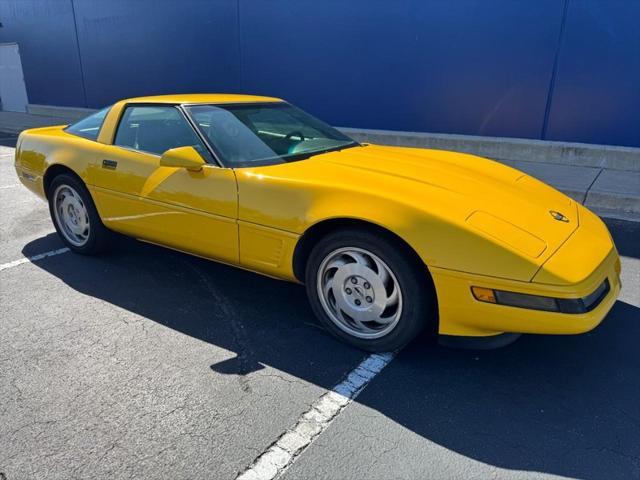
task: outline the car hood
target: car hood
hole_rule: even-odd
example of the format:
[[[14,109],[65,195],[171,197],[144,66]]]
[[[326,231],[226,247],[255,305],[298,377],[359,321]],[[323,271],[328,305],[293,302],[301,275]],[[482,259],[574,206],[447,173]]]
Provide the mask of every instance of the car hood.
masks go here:
[[[243,221],[272,227],[300,235],[312,224],[335,218],[352,218],[365,220],[391,230],[410,244],[426,264],[432,267],[528,282],[579,226],[578,208],[573,200],[543,183],[513,168],[481,157],[446,151],[368,145],[319,154],[302,161],[236,170],[240,201],[239,218]]]
[[[562,193],[524,173],[500,163],[476,156],[444,151],[368,145],[360,148],[353,148],[317,157],[328,165],[357,172],[355,176],[370,185],[378,184],[400,186],[393,194],[410,203],[430,202],[437,198],[436,205],[443,217],[452,217],[484,235],[493,237],[529,257],[541,260],[555,251],[578,227],[578,211],[575,202]]]

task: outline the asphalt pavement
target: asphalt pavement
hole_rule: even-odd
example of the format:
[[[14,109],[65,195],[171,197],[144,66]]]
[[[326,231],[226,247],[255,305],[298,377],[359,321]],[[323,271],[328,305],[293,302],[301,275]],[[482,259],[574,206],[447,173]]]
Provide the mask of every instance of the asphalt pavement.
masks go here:
[[[0,479],[148,478],[235,479],[368,355],[335,341],[320,328],[308,306],[303,288],[130,239],[120,239],[109,254],[88,258],[67,252],[53,230],[45,204],[19,185],[13,170],[12,150],[0,148],[0,279]],[[364,479],[539,478],[640,479],[640,223],[607,220],[623,259],[623,292],[611,313],[595,331],[580,336],[525,336],[506,348],[490,351],[453,350],[418,341],[399,353],[279,476],[286,479]],[[59,252],[52,257],[24,260],[46,252]]]

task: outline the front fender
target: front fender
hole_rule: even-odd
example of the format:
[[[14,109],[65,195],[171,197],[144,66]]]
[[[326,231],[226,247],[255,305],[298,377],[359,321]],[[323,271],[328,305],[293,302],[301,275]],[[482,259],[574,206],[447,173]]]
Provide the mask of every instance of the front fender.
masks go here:
[[[535,258],[515,248],[511,248],[502,241],[475,229],[466,220],[470,217],[463,212],[454,212],[449,216],[439,215],[430,209],[375,195],[359,195],[351,193],[349,195],[331,194],[316,200],[308,212],[307,220],[312,226],[324,221],[342,218],[363,220],[388,230],[406,241],[420,257],[427,266],[504,278],[529,281],[540,268]]]

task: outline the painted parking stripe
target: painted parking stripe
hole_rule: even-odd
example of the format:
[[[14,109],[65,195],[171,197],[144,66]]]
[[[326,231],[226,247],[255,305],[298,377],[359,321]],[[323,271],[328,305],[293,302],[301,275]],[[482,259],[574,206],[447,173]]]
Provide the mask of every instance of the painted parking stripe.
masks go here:
[[[2,186],[0,186],[0,190],[5,189],[13,188],[21,185],[18,183],[15,184],[13,184]]]
[[[283,473],[310,444],[323,433],[335,418],[347,407],[378,373],[388,365],[394,357],[394,353],[370,354],[336,386],[317,400],[306,413],[302,415],[293,428],[284,433],[244,471],[238,475],[237,480],[270,480]]]
[[[8,263],[0,264],[0,271],[12,268],[26,263],[30,263],[39,261],[46,258],[66,253],[70,251],[69,248],[63,248],[46,252],[29,257],[25,257]]]

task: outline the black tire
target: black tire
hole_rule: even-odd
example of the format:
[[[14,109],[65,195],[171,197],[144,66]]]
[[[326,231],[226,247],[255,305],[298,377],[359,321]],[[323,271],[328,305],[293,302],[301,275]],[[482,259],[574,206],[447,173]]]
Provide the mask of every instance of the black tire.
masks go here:
[[[306,289],[313,311],[327,330],[343,341],[358,348],[372,352],[394,351],[403,347],[417,337],[420,332],[429,325],[434,331],[437,327],[437,308],[433,284],[426,268],[415,254],[390,235],[386,235],[362,229],[350,229],[333,232],[321,239],[314,247],[309,256],[305,273]],[[372,253],[385,263],[397,280],[403,300],[399,319],[391,331],[378,338],[360,338],[345,331],[329,315],[325,309],[318,287],[318,272],[325,260],[340,249],[353,247]]]
[[[57,232],[67,247],[77,253],[85,255],[95,255],[106,251],[111,243],[113,238],[113,233],[104,226],[99,216],[91,195],[82,181],[73,175],[64,173],[57,175],[51,182],[47,190],[50,215]],[[63,227],[59,223],[54,208],[54,195],[61,186],[67,186],[73,189],[79,195],[86,210],[89,221],[88,235],[85,242],[81,245],[75,244],[69,240],[63,231]]]

